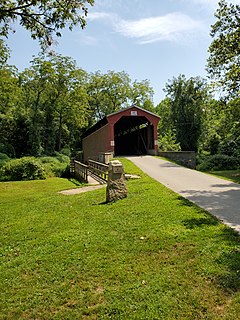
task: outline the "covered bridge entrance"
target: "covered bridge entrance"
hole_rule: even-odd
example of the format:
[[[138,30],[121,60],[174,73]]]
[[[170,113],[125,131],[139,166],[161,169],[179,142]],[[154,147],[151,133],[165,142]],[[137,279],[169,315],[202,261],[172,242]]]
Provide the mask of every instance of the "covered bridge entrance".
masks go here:
[[[84,161],[87,161],[89,158],[96,159],[100,153],[107,152],[112,152],[114,156],[125,155],[132,155],[155,154],[157,153],[158,146],[157,141],[157,128],[160,117],[150,112],[135,106],[131,107],[109,115],[102,119],[87,131],[83,137],[83,147]]]

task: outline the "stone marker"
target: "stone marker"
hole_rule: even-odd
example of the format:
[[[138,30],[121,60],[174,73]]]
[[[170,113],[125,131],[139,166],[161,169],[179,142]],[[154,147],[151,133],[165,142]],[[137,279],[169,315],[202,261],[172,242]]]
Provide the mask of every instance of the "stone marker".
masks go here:
[[[110,161],[109,168],[108,181],[107,185],[106,194],[106,202],[110,202],[118,200],[127,197],[127,191],[126,182],[125,178],[124,171],[122,164],[119,160],[115,160],[111,162]]]

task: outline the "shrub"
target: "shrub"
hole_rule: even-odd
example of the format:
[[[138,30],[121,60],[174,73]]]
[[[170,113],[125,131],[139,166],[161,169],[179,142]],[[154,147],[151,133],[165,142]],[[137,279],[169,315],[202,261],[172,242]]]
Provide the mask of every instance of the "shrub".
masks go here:
[[[60,154],[60,153],[56,155],[57,160],[62,163],[66,163],[69,164],[70,160],[69,156],[68,156],[64,154]]]
[[[74,155],[75,160],[82,162],[83,162],[83,151],[76,151]]]
[[[9,161],[10,159],[7,154],[3,153],[0,152],[0,167],[2,167],[5,163]]]
[[[233,170],[238,169],[240,165],[240,161],[238,158],[221,154],[217,154],[215,155],[209,156],[205,158],[202,162],[202,163],[197,166],[197,170],[204,171],[208,171],[227,170]]]
[[[61,150],[61,154],[65,155],[69,157],[71,156],[71,152],[70,148],[66,147],[62,149]]]
[[[7,143],[0,143],[0,153],[6,154],[8,157],[13,158],[15,157],[15,150],[13,146],[11,144]]]
[[[33,157],[22,157],[24,158],[17,159],[13,159],[7,162],[1,169],[0,175],[1,179],[1,180],[10,181],[28,180],[32,180],[45,179],[46,177],[44,169],[42,165],[39,160]]]
[[[68,171],[70,160],[70,159],[68,156],[60,154],[57,154],[57,156],[53,157],[48,156],[42,157],[40,159],[48,176],[53,177],[51,176],[60,177],[64,177],[68,176]]]
[[[180,144],[176,142],[176,137],[174,132],[170,131],[169,131],[164,134],[165,135],[160,135],[158,141],[159,150],[162,151],[181,151],[181,149]]]

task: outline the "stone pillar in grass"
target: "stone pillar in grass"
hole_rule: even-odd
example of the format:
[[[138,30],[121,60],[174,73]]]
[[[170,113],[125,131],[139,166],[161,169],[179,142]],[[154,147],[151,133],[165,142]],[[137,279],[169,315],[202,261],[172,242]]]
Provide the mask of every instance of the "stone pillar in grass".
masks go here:
[[[118,200],[127,197],[127,190],[125,177],[124,172],[124,170],[121,162],[117,160],[113,160],[115,161],[110,162],[109,167],[108,180],[106,192],[106,202],[110,202]]]

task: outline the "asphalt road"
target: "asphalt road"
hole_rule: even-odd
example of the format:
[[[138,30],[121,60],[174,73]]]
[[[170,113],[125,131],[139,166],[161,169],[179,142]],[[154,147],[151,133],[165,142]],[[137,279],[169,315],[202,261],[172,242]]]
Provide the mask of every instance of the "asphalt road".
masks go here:
[[[151,156],[142,156],[138,157],[128,157],[128,159],[138,166],[141,170],[170,189],[206,210],[223,222],[240,233],[240,185],[226,180],[180,166],[170,162]]]

